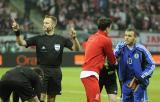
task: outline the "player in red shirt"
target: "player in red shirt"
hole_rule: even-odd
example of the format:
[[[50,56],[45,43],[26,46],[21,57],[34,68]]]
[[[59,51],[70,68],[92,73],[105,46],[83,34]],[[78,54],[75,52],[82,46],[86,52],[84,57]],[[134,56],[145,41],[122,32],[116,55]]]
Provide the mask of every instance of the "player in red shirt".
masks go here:
[[[106,60],[106,58],[109,62],[109,64],[113,65],[116,63],[116,59],[113,53],[112,47],[112,43],[111,39],[108,36],[108,32],[110,31],[111,23],[112,23],[110,19],[108,18],[103,17],[98,20],[98,30],[96,33],[89,37],[89,38],[86,44],[85,53],[85,61],[83,66],[82,67],[83,70],[82,71],[80,77],[83,84],[86,92],[87,102],[100,102],[100,95],[99,82],[98,84],[100,70],[102,69],[104,64]]]

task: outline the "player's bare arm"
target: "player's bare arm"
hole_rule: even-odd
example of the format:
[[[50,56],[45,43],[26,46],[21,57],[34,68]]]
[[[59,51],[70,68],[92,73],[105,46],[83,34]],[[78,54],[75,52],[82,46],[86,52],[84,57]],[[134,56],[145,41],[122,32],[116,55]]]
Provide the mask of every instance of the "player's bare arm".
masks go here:
[[[20,29],[19,24],[14,20],[16,19],[13,19],[12,28],[15,33],[16,37],[16,39],[17,43],[21,46],[26,46],[27,45],[26,42],[22,36],[20,36]]]
[[[70,33],[71,39],[73,43],[72,50],[75,51],[79,51],[80,49],[80,44],[77,38],[77,35],[75,30],[73,29],[75,28],[71,28],[71,32]]]

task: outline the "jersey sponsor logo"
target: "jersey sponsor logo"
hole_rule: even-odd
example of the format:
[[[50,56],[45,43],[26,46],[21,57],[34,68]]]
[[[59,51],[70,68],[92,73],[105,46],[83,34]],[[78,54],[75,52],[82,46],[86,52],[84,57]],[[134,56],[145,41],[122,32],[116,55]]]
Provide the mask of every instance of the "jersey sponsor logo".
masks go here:
[[[134,56],[135,59],[138,59],[139,58],[139,54],[137,53],[135,53]]]
[[[43,45],[41,49],[43,49],[43,50],[47,48],[44,46]]]
[[[60,49],[60,44],[55,44],[54,47],[56,51],[59,51]]]
[[[46,46],[42,46],[40,51],[43,52],[47,52]]]

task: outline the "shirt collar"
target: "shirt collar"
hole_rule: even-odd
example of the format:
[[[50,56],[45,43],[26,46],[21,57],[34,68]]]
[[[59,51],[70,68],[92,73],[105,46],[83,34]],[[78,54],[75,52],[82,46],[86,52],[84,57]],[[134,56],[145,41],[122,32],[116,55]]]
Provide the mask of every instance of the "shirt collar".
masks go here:
[[[48,33],[46,31],[45,34],[47,36],[54,36],[55,34],[54,32],[52,35],[48,35]]]
[[[134,43],[132,47],[127,46],[128,49],[133,52],[136,50],[136,42],[135,45]]]
[[[97,33],[98,34],[106,36],[108,36],[108,33],[101,30],[98,30]]]

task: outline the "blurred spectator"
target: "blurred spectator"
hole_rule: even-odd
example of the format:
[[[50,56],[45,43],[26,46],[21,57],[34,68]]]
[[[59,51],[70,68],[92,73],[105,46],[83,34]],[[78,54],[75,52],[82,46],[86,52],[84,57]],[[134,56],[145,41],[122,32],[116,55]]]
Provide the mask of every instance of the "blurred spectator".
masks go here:
[[[150,21],[149,17],[145,16],[142,21],[142,30],[147,31],[149,30],[150,25]]]
[[[29,17],[30,16],[30,12],[32,5],[32,0],[24,0],[24,17],[27,17],[25,16]]]
[[[25,32],[32,31],[33,27],[33,25],[30,20],[29,18],[30,17],[25,15],[29,15],[29,12],[31,11],[26,11],[24,17],[20,17],[18,10],[17,10],[9,5],[9,0],[1,0],[0,3],[0,35],[5,35],[12,34],[11,25],[13,19],[17,19],[15,20],[18,21],[20,23],[20,27],[23,27]],[[25,1],[29,2],[31,0],[25,0]],[[29,10],[27,7],[25,8],[28,10]],[[32,0],[33,3],[34,0]]]

